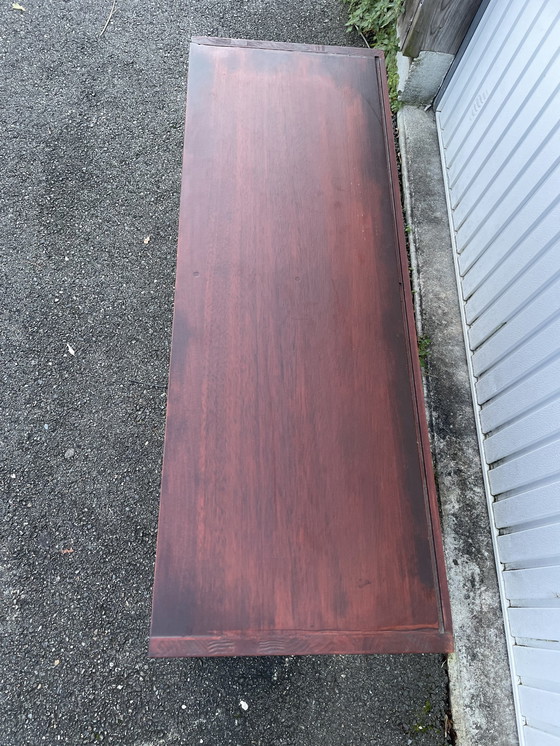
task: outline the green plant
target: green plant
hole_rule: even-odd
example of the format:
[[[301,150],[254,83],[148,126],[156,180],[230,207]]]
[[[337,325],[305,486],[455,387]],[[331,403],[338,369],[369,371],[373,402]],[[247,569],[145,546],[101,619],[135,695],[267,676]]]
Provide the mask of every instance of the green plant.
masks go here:
[[[346,24],[349,30],[354,27],[362,34],[369,46],[373,46],[384,51],[385,55],[391,105],[394,112],[399,108],[398,93],[398,77],[396,59],[396,54],[399,48],[396,25],[405,0],[345,0],[349,6],[349,16]]]
[[[420,734],[426,732],[434,731],[438,730],[437,725],[431,721],[432,706],[429,700],[427,700],[418,716],[417,720],[410,728],[408,732],[412,734]]]
[[[423,335],[418,338],[418,351],[420,362],[421,367],[425,369],[430,352],[431,340],[427,335]]]

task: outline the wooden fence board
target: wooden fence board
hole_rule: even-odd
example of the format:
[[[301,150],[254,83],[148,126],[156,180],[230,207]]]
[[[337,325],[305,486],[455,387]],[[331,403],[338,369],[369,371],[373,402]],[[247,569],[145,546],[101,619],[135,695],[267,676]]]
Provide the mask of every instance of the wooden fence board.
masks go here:
[[[404,55],[416,57],[421,50],[443,52],[455,55],[481,3],[481,0],[407,0],[399,25]]]

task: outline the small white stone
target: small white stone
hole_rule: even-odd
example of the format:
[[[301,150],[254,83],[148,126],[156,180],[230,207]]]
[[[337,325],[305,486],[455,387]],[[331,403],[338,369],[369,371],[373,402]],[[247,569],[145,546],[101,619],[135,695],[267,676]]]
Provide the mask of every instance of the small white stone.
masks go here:
[[[241,708],[245,711],[247,711],[249,707],[248,703],[246,701],[242,700],[241,699],[240,704]]]

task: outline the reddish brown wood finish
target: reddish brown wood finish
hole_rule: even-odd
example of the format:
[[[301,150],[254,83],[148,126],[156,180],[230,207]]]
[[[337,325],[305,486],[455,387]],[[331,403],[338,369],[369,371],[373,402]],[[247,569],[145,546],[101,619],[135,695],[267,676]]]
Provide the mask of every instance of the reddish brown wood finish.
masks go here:
[[[382,56],[377,51],[196,38],[191,46],[174,321],[150,651],[153,656],[234,655],[450,651],[452,645],[449,611],[436,502],[425,421]]]

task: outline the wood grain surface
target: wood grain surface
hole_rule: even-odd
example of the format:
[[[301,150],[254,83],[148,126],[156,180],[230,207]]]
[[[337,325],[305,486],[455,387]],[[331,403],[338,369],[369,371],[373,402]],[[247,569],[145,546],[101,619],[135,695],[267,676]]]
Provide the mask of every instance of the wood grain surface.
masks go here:
[[[382,56],[377,51],[199,38],[191,43],[174,319],[150,648],[151,656],[170,656],[449,651],[453,645],[436,501],[426,429]]]

